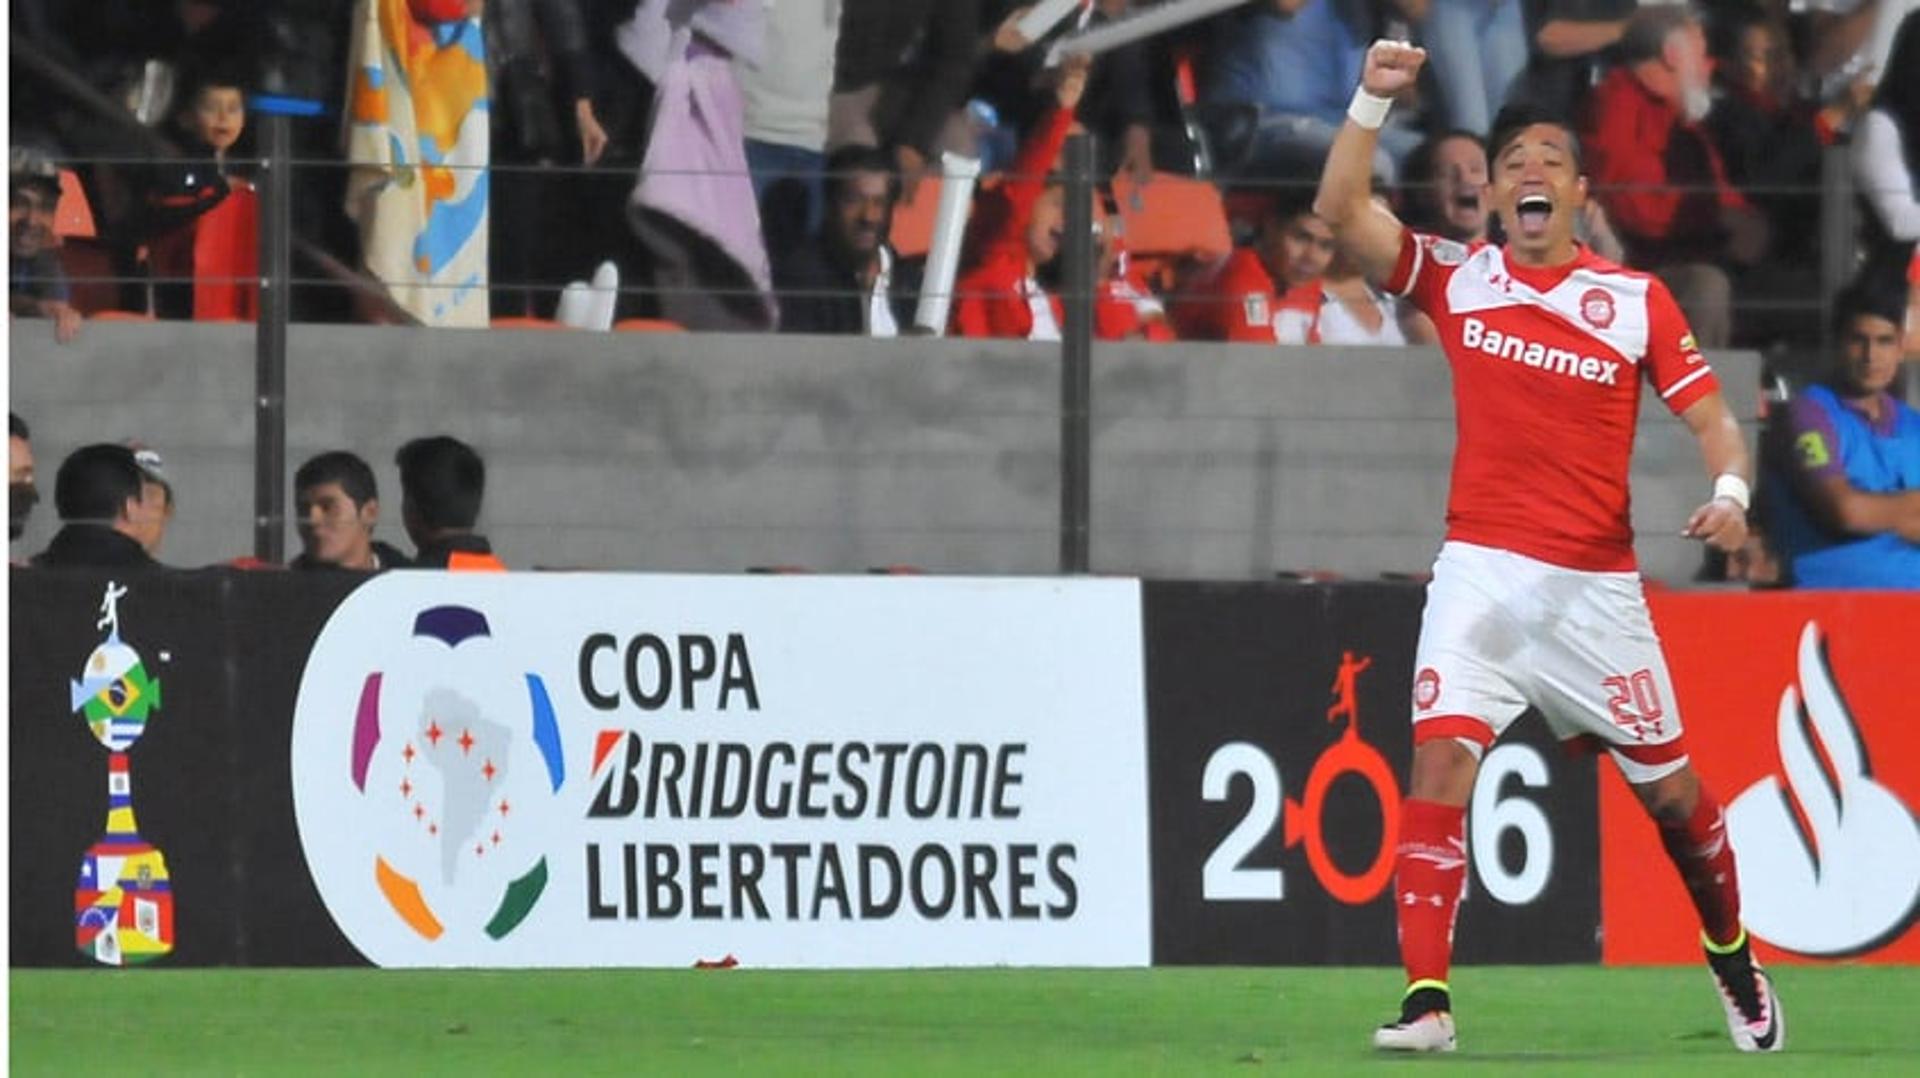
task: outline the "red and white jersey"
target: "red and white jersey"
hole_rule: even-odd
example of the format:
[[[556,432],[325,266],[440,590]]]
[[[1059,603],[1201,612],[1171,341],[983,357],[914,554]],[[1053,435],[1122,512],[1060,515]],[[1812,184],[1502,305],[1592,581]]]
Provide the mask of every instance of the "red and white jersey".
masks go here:
[[[1629,507],[1629,467],[1643,378],[1676,415],[1719,388],[1667,286],[1650,275],[1624,269],[1580,247],[1573,262],[1547,269],[1509,264],[1502,247],[1482,243],[1470,246],[1407,230],[1387,288],[1409,298],[1435,322],[1452,370],[1458,434],[1448,511],[1448,538],[1512,551],[1560,566],[1594,572],[1635,569]]]

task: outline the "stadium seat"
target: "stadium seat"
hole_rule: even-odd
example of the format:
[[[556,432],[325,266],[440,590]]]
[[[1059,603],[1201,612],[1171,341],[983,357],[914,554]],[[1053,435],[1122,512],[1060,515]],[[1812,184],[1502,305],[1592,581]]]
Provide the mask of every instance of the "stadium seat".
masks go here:
[[[629,318],[614,322],[612,329],[617,332],[657,332],[682,333],[687,331],[684,326],[672,320],[644,318]]]
[[[490,319],[490,328],[497,329],[566,330],[572,328],[553,320],[523,316],[503,316]]]
[[[1223,257],[1232,251],[1232,239],[1221,193],[1210,183],[1159,171],[1148,184],[1136,185],[1131,174],[1123,170],[1111,182],[1128,250],[1141,258],[1170,259],[1192,256],[1209,259]]]
[[[98,235],[90,203],[77,173],[70,169],[60,169],[59,174],[60,193],[55,212],[54,234],[63,241],[68,238],[93,239]]]
[[[88,312],[86,316],[90,321],[143,322],[151,322],[156,320],[152,313],[110,309],[103,309]]]
[[[925,256],[930,248],[942,181],[938,175],[927,175],[919,184],[910,200],[904,199],[895,206],[889,230],[889,243],[900,258],[916,258]]]

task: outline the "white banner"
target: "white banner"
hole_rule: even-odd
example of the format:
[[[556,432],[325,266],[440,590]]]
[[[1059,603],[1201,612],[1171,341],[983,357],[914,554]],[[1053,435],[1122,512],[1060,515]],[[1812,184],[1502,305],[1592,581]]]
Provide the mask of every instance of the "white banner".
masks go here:
[[[1140,585],[1130,580],[459,574],[392,572],[349,595],[320,634],[301,679],[290,758],[298,830],[317,890],[349,941],[381,966],[681,966],[730,960],[753,967],[1080,966],[1146,965],[1151,957]]]

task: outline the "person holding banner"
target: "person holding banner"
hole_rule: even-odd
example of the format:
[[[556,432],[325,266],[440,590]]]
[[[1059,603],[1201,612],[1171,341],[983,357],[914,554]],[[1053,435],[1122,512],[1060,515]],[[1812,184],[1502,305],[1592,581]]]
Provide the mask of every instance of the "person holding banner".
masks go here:
[[[1652,818],[1701,918],[1706,956],[1736,1048],[1777,1052],[1785,1042],[1785,1020],[1771,980],[1754,959],[1741,915],[1736,866],[1721,806],[1693,770],[1667,666],[1637,572],[1628,509],[1628,474],[1643,379],[1692,431],[1711,478],[1711,493],[1681,532],[1730,553],[1746,540],[1749,452],[1679,307],[1660,280],[1601,260],[1574,238],[1588,196],[1578,140],[1564,120],[1523,105],[1502,111],[1490,137],[1490,200],[1508,238],[1504,245],[1464,244],[1413,232],[1370,198],[1374,154],[1394,97],[1414,85],[1427,51],[1402,42],[1376,41],[1367,51],[1359,84],[1321,176],[1316,204],[1345,256],[1390,292],[1409,298],[1435,322],[1453,375],[1458,430],[1446,534],[1429,586],[1415,661],[1412,773],[1396,846],[1394,899],[1408,984],[1398,1019],[1375,1031],[1374,1045],[1388,1051],[1452,1051],[1456,1042],[1448,975],[1455,916],[1466,878],[1465,811],[1484,751],[1528,707],[1537,708],[1558,738],[1606,750]]]

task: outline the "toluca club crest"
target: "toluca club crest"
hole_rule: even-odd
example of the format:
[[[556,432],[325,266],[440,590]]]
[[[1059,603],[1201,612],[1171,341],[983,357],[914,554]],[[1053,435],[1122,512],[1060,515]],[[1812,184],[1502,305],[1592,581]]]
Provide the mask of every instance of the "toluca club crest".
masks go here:
[[[1582,318],[1590,325],[1598,329],[1607,329],[1615,319],[1615,306],[1611,294],[1601,288],[1591,288],[1582,295],[1580,306]]]

